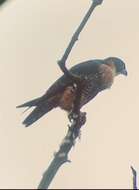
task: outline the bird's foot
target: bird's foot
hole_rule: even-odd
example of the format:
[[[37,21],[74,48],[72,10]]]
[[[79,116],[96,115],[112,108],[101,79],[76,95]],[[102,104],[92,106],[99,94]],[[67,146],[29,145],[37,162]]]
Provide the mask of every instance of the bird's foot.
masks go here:
[[[76,121],[79,116],[78,114],[71,112],[68,114],[68,118],[70,122],[73,122],[75,119]]]
[[[86,112],[81,112],[78,114],[71,112],[68,114],[69,121],[72,123],[77,124],[77,127],[78,125],[80,129],[86,122]]]
[[[83,125],[85,124],[86,120],[86,112],[81,112],[78,114],[76,114],[72,112],[70,113],[69,113],[68,117],[71,123],[72,124],[68,125],[69,129],[70,129],[72,134],[71,138],[73,139],[73,147],[76,139],[77,137],[80,141],[81,139],[81,130],[80,130]]]

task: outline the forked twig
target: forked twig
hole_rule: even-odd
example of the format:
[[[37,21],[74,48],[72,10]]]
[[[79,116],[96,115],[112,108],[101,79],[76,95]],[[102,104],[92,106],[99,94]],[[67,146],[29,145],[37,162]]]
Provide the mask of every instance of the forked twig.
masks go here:
[[[65,51],[61,59],[61,60],[58,61],[58,63],[60,67],[64,74],[73,78],[73,76],[66,67],[65,64],[66,66],[66,62],[69,55],[73,47],[78,39],[80,34],[87,22],[93,11],[96,7],[96,6],[100,5],[103,1],[104,0],[92,0],[92,3],[89,9],[81,22],[79,26],[73,35],[70,42],[69,42],[68,46]]]
[[[82,85],[84,85],[84,79],[78,77],[69,72],[69,71],[66,67],[66,62],[69,55],[75,43],[78,39],[80,34],[88,20],[96,6],[100,5],[103,1],[104,0],[92,0],[92,2],[91,6],[87,12],[81,23],[74,34],[63,56],[59,62],[58,60],[58,63],[61,69],[66,76],[71,78],[71,79],[76,85],[76,98],[74,103],[74,107],[72,111],[70,121],[70,125],[67,134],[64,139],[60,146],[59,150],[54,156],[54,158],[45,172],[41,181],[38,187],[38,189],[47,189],[52,181],[58,170],[64,163],[69,162],[68,158],[68,154],[71,149],[75,143],[76,138],[79,137],[80,132],[80,128],[85,124],[86,120],[86,113],[84,113],[80,112],[80,106],[79,106],[81,95]]]

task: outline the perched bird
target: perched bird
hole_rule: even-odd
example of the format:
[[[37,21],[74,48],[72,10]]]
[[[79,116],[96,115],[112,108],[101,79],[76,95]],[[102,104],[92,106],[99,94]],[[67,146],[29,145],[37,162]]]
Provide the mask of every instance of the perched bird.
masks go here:
[[[100,92],[111,87],[113,83],[115,76],[119,75],[120,74],[127,75],[127,71],[125,65],[125,64],[121,59],[114,57],[110,57],[102,60],[98,59],[94,60],[89,60],[78,64],[74,66],[70,69],[70,72],[78,76],[84,77],[86,80],[84,87],[81,90],[80,108],[87,103],[92,99]],[[76,97],[76,90],[74,90],[74,86],[73,82],[70,78],[65,75],[63,75],[48,89],[44,95],[38,98],[31,101],[25,103],[21,105],[17,106],[17,108],[24,107],[35,107],[34,109],[27,117],[23,122],[23,124],[27,127],[31,125],[45,114],[47,113],[54,108],[59,107],[65,110],[69,113],[70,113],[73,107],[73,104]]]

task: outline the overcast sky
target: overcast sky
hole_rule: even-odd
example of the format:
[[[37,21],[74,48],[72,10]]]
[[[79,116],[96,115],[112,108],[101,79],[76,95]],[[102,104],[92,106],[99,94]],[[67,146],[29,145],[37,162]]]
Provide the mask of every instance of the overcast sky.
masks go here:
[[[1,153],[0,160],[0,188],[36,188],[44,171],[48,166],[53,157],[54,152],[58,149],[60,143],[66,133],[68,121],[66,113],[59,109],[54,110],[45,116],[29,128],[24,128],[22,121],[27,114],[22,115],[22,110],[14,108],[19,104],[42,95],[53,82],[62,74],[57,65],[57,60],[60,59],[73,33],[90,5],[91,0],[72,0],[68,1],[62,0],[11,0],[11,2],[6,4],[0,11],[0,84],[1,88],[0,99],[0,149]],[[129,75],[126,77],[121,76],[117,77],[112,88],[101,93],[91,102],[82,109],[87,112],[87,122],[82,131],[81,140],[76,143],[69,156],[72,163],[64,165],[59,171],[49,188],[132,188],[132,174],[129,165],[133,165],[139,173],[139,153],[138,149],[139,141],[139,42],[139,0],[104,0],[103,5],[97,8],[88,23],[81,35],[68,60],[68,67],[85,60],[99,58],[105,58],[109,56],[116,56],[122,58],[126,63]]]

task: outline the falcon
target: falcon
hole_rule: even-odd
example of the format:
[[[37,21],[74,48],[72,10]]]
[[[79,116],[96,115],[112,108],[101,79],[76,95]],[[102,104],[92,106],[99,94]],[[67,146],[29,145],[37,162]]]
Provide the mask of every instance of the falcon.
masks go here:
[[[100,92],[111,87],[114,81],[115,77],[119,75],[120,74],[127,75],[127,72],[125,64],[122,60],[116,57],[109,57],[105,59],[100,59],[90,60],[80,63],[74,66],[70,69],[70,72],[77,76],[85,78],[85,83],[82,89],[81,90],[81,95],[79,105],[80,108],[86,104],[90,101]],[[34,109],[27,117],[23,122],[26,128],[27,127],[31,125],[39,119],[44,115],[53,109],[59,107],[69,113],[72,111],[74,104],[74,100],[79,97],[76,97],[76,93],[74,81],[64,74],[63,76],[62,76],[52,84],[52,86],[48,89],[44,95],[40,97],[25,103],[21,105],[17,106],[17,108],[27,107],[29,108],[34,107]]]

